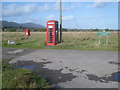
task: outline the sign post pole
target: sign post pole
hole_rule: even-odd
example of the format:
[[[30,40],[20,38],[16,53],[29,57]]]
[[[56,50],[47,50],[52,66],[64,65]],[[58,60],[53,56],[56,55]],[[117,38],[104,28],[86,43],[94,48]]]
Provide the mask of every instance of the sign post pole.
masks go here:
[[[106,44],[108,45],[108,34],[107,36],[107,40]]]
[[[99,36],[99,46],[100,44],[100,34]]]

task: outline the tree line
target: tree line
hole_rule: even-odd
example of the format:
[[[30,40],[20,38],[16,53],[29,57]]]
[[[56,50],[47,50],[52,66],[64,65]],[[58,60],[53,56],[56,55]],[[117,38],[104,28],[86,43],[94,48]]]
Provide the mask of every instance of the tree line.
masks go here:
[[[25,29],[28,29],[32,32],[46,32],[46,28],[17,28],[13,27],[15,28],[12,27],[10,28],[2,28],[2,32],[25,32]],[[62,28],[62,31],[65,32],[96,32],[104,30],[107,31],[113,31],[115,30],[107,29],[72,29]],[[118,31],[117,29],[116,31]]]

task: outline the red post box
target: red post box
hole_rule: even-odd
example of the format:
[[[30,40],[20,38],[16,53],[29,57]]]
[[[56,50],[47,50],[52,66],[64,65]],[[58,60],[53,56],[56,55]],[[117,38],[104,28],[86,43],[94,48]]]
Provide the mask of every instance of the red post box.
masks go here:
[[[25,34],[26,36],[30,36],[30,30],[29,29],[25,29]]]
[[[47,45],[49,46],[53,46],[57,44],[58,42],[58,21],[52,20],[50,21],[48,21],[47,24]]]

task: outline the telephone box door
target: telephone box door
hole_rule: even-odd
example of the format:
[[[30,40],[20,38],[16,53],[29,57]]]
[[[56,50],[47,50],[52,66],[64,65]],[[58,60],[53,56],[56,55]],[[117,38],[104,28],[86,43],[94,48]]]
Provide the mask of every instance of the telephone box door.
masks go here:
[[[53,34],[54,36],[53,31],[53,25],[49,25],[48,28],[48,41],[49,45],[53,45]]]
[[[58,22],[53,20],[49,21],[47,23],[47,45],[49,46],[53,46],[58,43]]]

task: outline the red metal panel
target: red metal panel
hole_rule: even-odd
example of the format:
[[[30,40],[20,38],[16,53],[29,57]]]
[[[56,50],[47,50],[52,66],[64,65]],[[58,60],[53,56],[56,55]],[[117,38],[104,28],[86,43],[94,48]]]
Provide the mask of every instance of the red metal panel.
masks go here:
[[[29,29],[25,29],[25,33],[27,37],[28,36],[30,35],[30,30]]]

